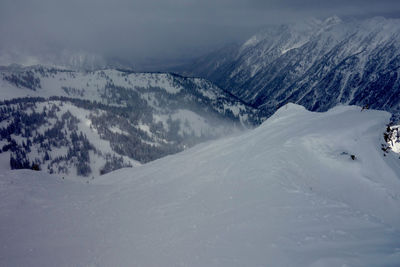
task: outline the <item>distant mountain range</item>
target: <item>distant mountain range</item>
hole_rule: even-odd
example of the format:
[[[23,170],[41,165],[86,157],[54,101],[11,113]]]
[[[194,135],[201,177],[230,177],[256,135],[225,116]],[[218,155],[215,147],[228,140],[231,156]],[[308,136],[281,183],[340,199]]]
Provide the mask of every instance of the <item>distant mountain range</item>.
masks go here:
[[[181,69],[184,74],[207,78],[253,106],[264,109],[268,116],[285,103],[292,102],[300,104],[313,111],[324,111],[340,103],[364,106],[389,111],[396,115],[395,119],[399,119],[400,109],[400,20],[379,17],[365,20],[342,21],[339,17],[331,17],[324,21],[312,20],[291,25],[270,26],[252,37],[241,45],[233,45],[202,58]]]
[[[112,69],[86,72],[40,66],[22,67],[14,66],[0,68],[0,152],[9,154],[10,167],[14,169],[27,168],[41,169],[64,176],[81,176],[94,177],[122,167],[137,165],[180,151],[195,144],[237,131],[260,123],[257,111],[229,93],[219,88],[207,80],[196,78],[189,78],[167,73],[141,73]]]

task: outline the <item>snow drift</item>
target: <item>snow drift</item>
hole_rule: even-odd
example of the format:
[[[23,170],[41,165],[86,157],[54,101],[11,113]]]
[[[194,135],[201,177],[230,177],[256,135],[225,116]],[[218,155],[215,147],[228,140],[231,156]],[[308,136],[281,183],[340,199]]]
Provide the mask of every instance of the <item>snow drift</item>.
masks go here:
[[[235,266],[392,266],[400,264],[400,161],[394,153],[384,154],[380,147],[383,140],[382,134],[390,117],[389,113],[370,110],[361,112],[359,107],[340,106],[323,113],[312,113],[297,105],[290,104],[283,107],[258,128],[239,135],[199,145],[181,153],[164,158],[133,169],[122,169],[85,183],[55,178],[45,173],[26,171],[8,171],[0,174],[0,265],[13,266]]]

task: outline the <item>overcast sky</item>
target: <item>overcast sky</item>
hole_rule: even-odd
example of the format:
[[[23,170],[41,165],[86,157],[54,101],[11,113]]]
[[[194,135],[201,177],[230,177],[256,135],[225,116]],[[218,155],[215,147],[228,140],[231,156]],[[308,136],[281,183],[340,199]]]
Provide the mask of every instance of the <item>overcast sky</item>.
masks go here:
[[[109,57],[116,57],[133,62],[140,59],[151,58],[169,59],[183,57],[201,53],[229,42],[243,39],[259,27],[266,24],[291,22],[309,17],[325,18],[332,15],[365,17],[379,15],[389,17],[400,17],[400,0],[250,0],[244,1],[232,0],[85,0],[0,0],[0,52],[11,51],[26,51],[23,53],[56,53],[61,50],[84,51]]]

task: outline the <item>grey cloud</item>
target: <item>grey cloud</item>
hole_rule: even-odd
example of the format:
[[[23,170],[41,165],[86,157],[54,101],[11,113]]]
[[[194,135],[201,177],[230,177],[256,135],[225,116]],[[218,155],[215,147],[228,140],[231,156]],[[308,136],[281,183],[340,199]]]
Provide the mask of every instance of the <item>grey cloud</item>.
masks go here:
[[[111,1],[101,0],[1,0],[0,5],[0,54],[11,50],[24,51],[28,54],[55,53],[64,50],[83,51],[121,59],[133,63],[151,58],[163,60],[188,57],[197,55],[228,42],[240,40],[246,37],[263,24],[291,22],[308,17],[325,17],[333,15],[362,17],[380,15],[400,18],[400,0],[331,0],[327,1],[317,0],[250,0],[246,1],[230,0],[118,0]]]

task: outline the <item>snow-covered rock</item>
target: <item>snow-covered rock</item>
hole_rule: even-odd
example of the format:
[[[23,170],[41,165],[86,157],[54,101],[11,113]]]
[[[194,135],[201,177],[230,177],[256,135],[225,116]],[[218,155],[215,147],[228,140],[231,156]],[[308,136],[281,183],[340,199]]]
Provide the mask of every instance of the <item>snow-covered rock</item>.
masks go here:
[[[380,146],[384,141],[382,134],[390,117],[389,113],[371,110],[360,112],[360,107],[340,106],[323,113],[312,113],[297,105],[289,104],[282,107],[259,127],[241,134],[198,145],[181,153],[163,158],[133,169],[121,169],[84,184],[75,181],[56,179],[45,173],[24,170],[0,172],[0,265],[9,266],[251,266],[397,266],[400,262],[400,160],[391,152],[384,156]]]

